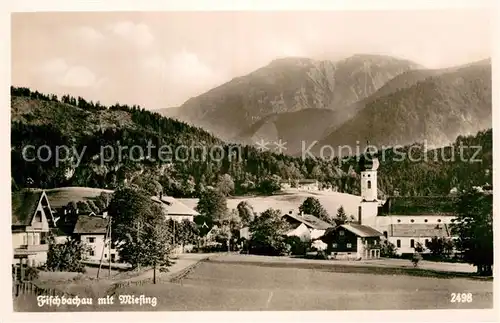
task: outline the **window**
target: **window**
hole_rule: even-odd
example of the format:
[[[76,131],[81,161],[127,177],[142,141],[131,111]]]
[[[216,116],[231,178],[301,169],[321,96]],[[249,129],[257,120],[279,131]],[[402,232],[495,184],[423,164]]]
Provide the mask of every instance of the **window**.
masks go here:
[[[344,236],[344,231],[339,231],[339,235],[341,236]]]
[[[93,237],[88,237],[87,240],[88,243],[94,243],[95,242],[95,238]]]
[[[379,241],[375,240],[374,241],[374,245],[377,245],[377,242]]]
[[[387,239],[388,235],[388,232],[386,231],[384,231],[383,234],[386,239]]]
[[[369,177],[370,177],[370,174],[366,175]]]
[[[410,222],[413,223],[414,223],[414,219],[411,219]]]
[[[414,245],[414,239],[410,239],[410,247],[413,248],[414,248],[415,243]]]
[[[347,248],[352,248],[352,244],[351,243],[347,243],[346,247],[347,245]]]
[[[441,222],[441,219],[438,219],[437,222]]]
[[[429,239],[425,239],[425,246],[428,247],[429,243]]]
[[[397,248],[400,248],[401,246],[401,240],[398,239],[396,242]]]
[[[108,255],[106,254],[104,254],[104,258],[107,258]]]
[[[367,188],[370,189],[371,189],[371,181],[368,181],[367,184]]]
[[[116,258],[116,254],[111,254],[111,261],[114,262],[115,262]]]
[[[36,213],[35,217],[35,221],[38,222],[42,222],[42,213],[39,209]]]
[[[23,245],[27,245],[28,244],[27,241],[27,234],[24,234],[23,237]]]
[[[429,221],[426,219],[423,221],[427,223]]]
[[[90,256],[94,256],[95,254],[94,250],[90,250],[89,253]]]
[[[332,243],[332,248],[337,248],[337,243]]]
[[[399,219],[396,221],[399,223],[401,223],[401,220]]]

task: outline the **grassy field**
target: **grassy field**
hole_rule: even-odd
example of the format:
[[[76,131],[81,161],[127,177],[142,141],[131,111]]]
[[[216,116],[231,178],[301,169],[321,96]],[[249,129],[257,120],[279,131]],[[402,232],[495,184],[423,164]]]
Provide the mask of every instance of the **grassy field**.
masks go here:
[[[343,271],[332,270],[332,265],[309,267],[295,263],[263,262],[235,261],[233,256],[221,257],[201,262],[190,272],[176,283],[166,282],[159,284],[120,288],[115,291],[115,304],[86,306],[70,309],[78,311],[133,311],[252,310],[384,310],[429,309],[472,309],[491,308],[493,304],[493,282],[451,276],[433,277],[426,277],[398,274],[369,273],[369,271],[357,272],[352,265],[348,269],[345,265]],[[156,306],[120,304],[116,298],[120,295],[144,295],[148,297],[156,297]],[[451,293],[471,293],[472,301],[463,303],[451,302]],[[54,308],[37,308],[31,305],[31,310],[38,311],[57,310]],[[59,311],[68,310],[59,307]]]

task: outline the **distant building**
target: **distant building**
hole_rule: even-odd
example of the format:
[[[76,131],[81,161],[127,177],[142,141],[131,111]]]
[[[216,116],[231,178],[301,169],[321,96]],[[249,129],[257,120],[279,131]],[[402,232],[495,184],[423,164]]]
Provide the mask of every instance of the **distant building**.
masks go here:
[[[160,196],[154,196],[150,198],[157,203],[161,203],[161,206],[165,213],[166,219],[171,219],[180,222],[183,220],[188,220],[193,222],[195,216],[199,215],[199,213],[193,209],[187,206],[178,200],[172,197],[160,194]]]
[[[44,264],[47,258],[49,231],[55,227],[55,223],[50,204],[45,191],[41,190],[23,190],[19,192],[13,192],[11,196],[12,206],[12,223],[11,227],[13,251],[13,264],[25,264],[31,266],[39,266]]]
[[[283,190],[294,189],[300,190],[317,191],[321,189],[320,184],[317,180],[313,179],[302,179],[298,180],[285,180],[280,182],[281,189]]]

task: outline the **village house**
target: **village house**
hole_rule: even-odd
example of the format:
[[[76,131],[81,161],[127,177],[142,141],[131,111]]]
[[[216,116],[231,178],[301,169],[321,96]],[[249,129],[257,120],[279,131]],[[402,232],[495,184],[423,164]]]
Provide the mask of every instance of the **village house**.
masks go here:
[[[299,214],[295,214],[291,211],[283,216],[284,220],[290,224],[293,229],[287,233],[287,236],[295,236],[300,237],[302,241],[313,240],[318,238],[322,236],[328,228],[334,226],[312,215],[300,213]]]
[[[107,234],[107,231],[110,218],[105,216],[98,216],[94,214],[85,215],[81,213],[78,217],[73,233],[73,237],[79,241],[83,242],[89,249],[86,255],[87,261],[95,263],[99,263],[101,260],[106,263],[116,263],[119,257],[114,245],[109,246],[110,240]]]
[[[36,267],[44,264],[47,259],[49,231],[55,227],[55,223],[50,204],[45,191],[41,190],[32,190],[26,189],[18,192],[13,192],[11,196],[12,206],[12,222],[11,226],[12,236],[12,242],[14,251],[13,260],[13,264],[21,264]]]
[[[380,254],[382,233],[370,227],[355,223],[348,223],[327,230],[321,239],[327,244],[326,252],[334,259],[347,259],[351,260],[366,259],[376,259],[380,257]]]
[[[161,194],[158,196],[154,196],[150,198],[157,203],[161,203],[161,206],[164,211],[166,219],[171,219],[180,222],[184,220],[189,220],[187,221],[193,222],[195,216],[199,215],[199,213],[193,209],[187,206],[178,200],[172,197]]]

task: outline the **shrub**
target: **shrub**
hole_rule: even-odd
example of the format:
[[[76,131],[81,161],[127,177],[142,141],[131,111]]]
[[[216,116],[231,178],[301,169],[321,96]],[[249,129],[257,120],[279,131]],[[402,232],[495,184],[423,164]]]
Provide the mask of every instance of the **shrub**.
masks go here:
[[[39,271],[37,268],[33,267],[27,267],[25,270],[25,277],[24,275],[25,280],[27,280],[31,281],[37,279],[39,275]]]
[[[290,236],[285,239],[285,243],[290,246],[290,253],[293,255],[305,255],[306,253],[310,248],[311,243],[308,241],[303,241],[299,238],[301,237],[294,236]]]
[[[412,262],[414,267],[417,267],[419,262],[422,260],[422,255],[420,253],[416,252],[413,255],[413,257],[411,259]]]
[[[387,240],[382,240],[381,243],[380,256],[383,257],[387,257],[391,258],[396,257],[396,251],[397,249],[394,244],[390,242]]]

